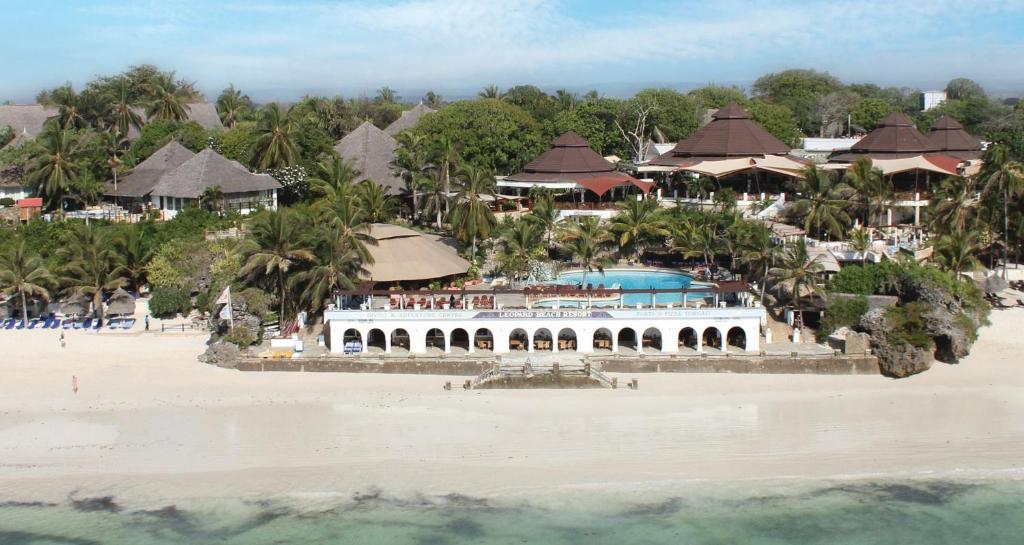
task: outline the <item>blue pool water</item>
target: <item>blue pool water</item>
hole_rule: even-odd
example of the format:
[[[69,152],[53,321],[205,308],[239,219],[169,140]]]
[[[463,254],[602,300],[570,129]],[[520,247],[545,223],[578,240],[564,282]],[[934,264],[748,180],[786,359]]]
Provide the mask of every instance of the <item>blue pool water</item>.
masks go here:
[[[626,289],[651,289],[666,290],[704,286],[704,284],[694,282],[693,278],[682,272],[648,269],[609,269],[602,272],[595,271],[586,273],[579,271],[562,273],[558,277],[558,283],[572,285],[591,284],[596,288],[602,283],[606,288],[619,287]],[[651,305],[651,294],[624,294],[623,305],[632,306],[638,304]],[[656,304],[663,305],[669,303],[678,304],[682,303],[682,295],[677,293],[656,293]],[[696,301],[703,294],[691,293],[686,297],[689,302]],[[536,304],[543,307],[554,305],[554,301],[546,301]],[[572,306],[571,302],[559,301],[560,306]],[[602,303],[594,302],[596,307]],[[610,306],[614,303],[606,303]]]

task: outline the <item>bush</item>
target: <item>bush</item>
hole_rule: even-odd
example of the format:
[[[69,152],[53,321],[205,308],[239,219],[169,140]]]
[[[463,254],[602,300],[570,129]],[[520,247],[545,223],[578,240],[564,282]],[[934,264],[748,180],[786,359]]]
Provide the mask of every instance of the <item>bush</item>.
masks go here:
[[[925,303],[913,302],[902,306],[890,308],[886,313],[886,318],[893,325],[888,337],[896,344],[905,343],[918,348],[929,350],[933,349],[933,340],[926,329],[924,315],[928,312],[929,308]]]
[[[0,206],[6,207],[15,205],[15,200],[11,198],[7,197],[3,197],[5,198],[0,198]]]
[[[861,266],[850,266],[844,267],[830,279],[827,287],[828,291],[835,293],[847,293],[863,295],[871,295],[878,294],[881,288],[882,275],[880,273],[879,267],[873,264],[868,264]]]
[[[853,298],[834,298],[827,307],[817,333],[818,342],[824,342],[833,332],[842,327],[850,327],[858,323],[863,315],[868,311],[869,306],[867,298],[863,295]]]
[[[178,287],[157,287],[152,291],[149,302],[149,309],[151,314],[158,318],[172,318],[177,314],[187,314],[191,309],[191,305],[190,294],[186,288]]]
[[[249,328],[245,326],[236,326],[221,338],[225,341],[234,344],[242,348],[246,348],[256,343],[257,339],[255,333]]]

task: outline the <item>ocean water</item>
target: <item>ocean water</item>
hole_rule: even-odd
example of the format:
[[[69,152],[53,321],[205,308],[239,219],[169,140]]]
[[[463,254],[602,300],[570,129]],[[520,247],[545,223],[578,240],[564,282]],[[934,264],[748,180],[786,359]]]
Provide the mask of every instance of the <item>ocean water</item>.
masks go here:
[[[645,500],[642,494],[581,493],[534,503],[517,500],[492,500],[458,496],[397,498],[375,491],[341,499],[333,497],[293,497],[256,500],[214,499],[140,508],[121,505],[116,497],[92,498],[71,497],[60,503],[0,503],[0,545],[183,544],[411,544],[716,544],[899,544],[906,545],[977,544],[992,545],[1024,543],[1024,482],[891,481],[887,482],[824,483],[768,493],[746,493],[740,490],[660,496],[658,500]]]

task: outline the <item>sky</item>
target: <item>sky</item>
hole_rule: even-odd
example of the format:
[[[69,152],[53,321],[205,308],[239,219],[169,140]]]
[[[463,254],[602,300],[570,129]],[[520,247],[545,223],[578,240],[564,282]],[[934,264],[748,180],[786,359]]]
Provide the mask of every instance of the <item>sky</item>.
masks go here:
[[[1019,95],[1024,89],[1024,0],[989,1],[955,0],[861,0],[850,2],[815,0],[745,1],[623,0],[379,0],[339,1],[317,0],[138,0],[132,1],[0,0],[0,11],[6,21],[0,61],[0,100],[30,101],[37,91],[70,81],[78,87],[96,75],[118,73],[133,64],[152,63],[192,81],[211,99],[230,83],[259,100],[290,100],[307,93],[350,96],[370,95],[387,84],[409,101],[431,88],[449,98],[468,97],[486,85],[536,84],[548,90],[562,87],[581,92],[594,88],[609,96],[623,96],[645,86],[671,86],[682,90],[708,83],[748,86],[760,75],[793,67],[826,70],[846,81],[940,89],[952,77],[972,77],[994,93]]]

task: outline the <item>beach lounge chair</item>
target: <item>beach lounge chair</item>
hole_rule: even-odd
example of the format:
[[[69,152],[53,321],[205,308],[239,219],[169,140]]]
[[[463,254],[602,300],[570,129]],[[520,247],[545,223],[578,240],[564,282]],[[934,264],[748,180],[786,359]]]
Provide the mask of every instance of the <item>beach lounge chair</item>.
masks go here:
[[[20,330],[25,328],[26,325],[24,321],[22,320],[19,320],[15,326],[15,330],[16,329]]]
[[[127,330],[131,329],[134,325],[136,321],[134,318],[129,318],[131,319],[126,319],[122,321],[122,325],[121,327],[122,329]]]
[[[120,329],[122,320],[119,318],[113,318],[108,320],[107,324],[106,324],[109,329]]]
[[[76,323],[76,328],[85,329],[91,329],[93,320],[91,318],[87,318],[87,319],[83,321],[79,324]]]
[[[99,319],[98,319],[96,320],[95,320],[91,328],[91,329],[95,330],[99,330],[102,324],[101,323]]]
[[[70,329],[74,327],[74,320],[72,319],[68,319],[66,318],[63,323],[62,326],[63,329]]]
[[[11,319],[8,319],[1,324],[0,325],[3,329],[11,329],[14,327],[15,321],[12,317]]]
[[[34,319],[31,319],[28,324],[27,329],[34,329],[39,323],[40,322],[38,318]]]
[[[62,320],[58,318],[54,317],[49,327],[51,329],[56,329],[62,325]]]

